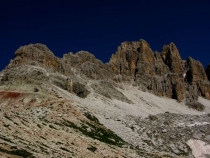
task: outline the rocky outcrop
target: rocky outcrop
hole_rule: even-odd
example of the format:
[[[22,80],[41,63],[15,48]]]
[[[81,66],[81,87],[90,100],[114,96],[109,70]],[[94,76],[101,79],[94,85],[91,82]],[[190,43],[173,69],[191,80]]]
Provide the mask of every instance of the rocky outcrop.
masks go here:
[[[129,76],[135,79],[136,84],[140,86],[142,90],[150,92],[160,96],[165,96],[176,99],[180,102],[185,98],[185,89],[183,77],[184,70],[183,63],[178,50],[175,45],[176,44],[171,43],[171,44],[167,46],[163,46],[163,49],[161,53],[152,51],[148,43],[143,40],[133,42],[125,42],[120,45],[117,50],[116,55],[112,55],[112,57],[110,60],[109,65],[112,71],[123,76]]]
[[[101,61],[95,58],[94,54],[84,51],[80,51],[74,54],[71,52],[65,55],[60,59],[54,56],[54,55],[45,45],[39,44],[31,44],[27,46],[20,47],[15,53],[15,59],[11,61],[7,68],[15,72],[17,67],[28,65],[35,67],[42,67],[43,69],[42,74],[32,75],[36,78],[42,75],[45,80],[49,79],[52,83],[66,90],[79,96],[85,97],[90,93],[85,86],[85,81],[80,82],[81,80],[100,80],[104,82],[131,82],[139,87],[141,90],[149,92],[159,96],[166,96],[175,99],[179,102],[185,101],[185,102],[190,104],[197,103],[198,96],[201,96],[210,99],[210,84],[208,79],[210,72],[210,65],[205,71],[201,63],[189,57],[187,61],[183,61],[175,44],[171,43],[168,45],[164,45],[161,52],[153,52],[148,43],[144,40],[139,41],[129,42],[125,42],[120,45],[117,50],[112,56],[109,63],[105,64]],[[114,96],[119,99],[124,97],[108,85],[106,86],[99,86],[99,88],[94,87],[98,90],[97,92],[107,97]],[[10,72],[5,70],[5,74],[1,79],[1,83],[4,83],[13,78]],[[24,78],[19,75],[15,75],[20,79]],[[124,101],[129,102],[126,98]],[[49,76],[48,72],[52,72]],[[79,75],[81,77],[75,77]]]
[[[41,44],[32,44],[25,46],[21,46],[15,53],[15,58],[10,63],[7,67],[7,68],[20,66],[21,65],[31,65],[40,66],[46,68],[51,71],[64,73],[64,69],[60,60],[56,57],[54,55],[45,45]]]
[[[21,66],[13,67],[7,67],[7,69],[5,69],[4,74],[1,79],[1,84],[19,85],[24,84],[28,84],[37,85],[35,84],[41,85],[41,84],[49,81],[49,76],[47,76],[47,72],[42,68],[34,66],[24,65],[19,65]]]
[[[72,89],[71,90],[78,96],[82,98],[86,97],[90,92],[85,88],[85,86],[77,82],[75,84],[74,82]]]
[[[71,80],[69,81],[68,79],[67,83],[66,87],[67,85],[67,90],[70,92],[75,94],[79,97],[83,98],[87,97],[87,96],[90,92],[84,87],[86,86],[77,82],[74,82],[74,84]]]
[[[138,42],[123,42],[118,48],[116,54],[113,54],[111,58],[109,63],[108,64],[110,68],[110,69],[114,74],[121,75],[131,76],[135,76],[137,67],[137,63],[139,58],[140,47],[140,43]]]
[[[106,65],[102,63],[103,62],[97,59],[96,59],[94,55],[88,52],[84,51],[79,51],[79,52],[75,54],[71,53],[65,54],[62,59],[65,69],[66,75],[67,75],[71,74],[69,72],[70,69],[73,69],[73,71],[77,71],[77,70],[91,79],[101,79],[110,78],[111,76]]]
[[[109,64],[108,64],[112,72],[116,73],[114,74],[119,74],[121,75],[134,77],[139,76],[146,74],[150,74],[154,75],[155,73],[155,58],[154,54],[151,49],[149,45],[146,41],[142,40],[138,41],[132,42],[125,42],[120,45],[117,50],[116,54],[113,54],[110,60]]]

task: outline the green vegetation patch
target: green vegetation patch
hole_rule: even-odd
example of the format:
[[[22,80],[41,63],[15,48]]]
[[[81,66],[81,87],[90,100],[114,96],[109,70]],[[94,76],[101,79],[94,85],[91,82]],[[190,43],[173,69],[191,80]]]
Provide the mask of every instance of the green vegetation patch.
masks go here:
[[[98,149],[97,148],[93,146],[90,146],[86,148],[92,152],[94,152]]]
[[[13,122],[13,121],[10,117],[5,114],[4,113],[4,117]]]
[[[47,154],[48,154],[50,153],[46,150],[48,149],[46,149],[41,146],[38,147],[42,150],[41,151]]]
[[[57,130],[53,125],[49,125],[50,128]]]
[[[46,138],[42,136],[39,137],[43,139],[46,140]]]
[[[13,143],[11,140],[0,136],[0,140],[1,139],[8,142]]]
[[[5,149],[2,149],[0,146],[0,151],[11,155],[20,156],[23,158],[35,158],[32,153],[29,152],[23,149],[19,150],[14,150],[10,151]]]
[[[84,116],[91,121],[96,122],[94,123],[100,124],[98,119],[94,116],[87,112],[83,114],[85,115]]]
[[[86,121],[86,125],[84,124],[80,127],[69,121],[64,119],[63,124],[68,127],[76,129],[78,131],[79,131],[85,135],[94,139],[96,139],[105,143],[112,145],[121,146],[125,144],[127,143],[113,132],[111,130],[107,129],[99,124],[91,124],[87,122]],[[87,128],[91,128],[91,131],[87,130]]]
[[[41,130],[41,125],[39,124],[37,124],[37,128],[38,126]]]
[[[72,152],[65,148],[61,147],[60,148],[61,150],[72,153]]]
[[[4,127],[8,128],[10,126],[7,124],[3,124]]]

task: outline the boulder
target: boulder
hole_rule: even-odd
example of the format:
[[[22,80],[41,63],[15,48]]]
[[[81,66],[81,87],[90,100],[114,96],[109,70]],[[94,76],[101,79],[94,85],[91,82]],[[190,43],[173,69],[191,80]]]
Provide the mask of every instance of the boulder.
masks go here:
[[[79,97],[83,98],[87,97],[87,96],[90,92],[86,89],[84,85],[81,84],[76,82],[76,83],[73,84],[73,86],[72,91]]]
[[[87,97],[87,96],[90,92],[84,87],[86,86],[77,82],[71,82],[73,81],[68,79],[67,85],[65,86],[67,86],[67,90],[72,93],[77,95],[79,97],[83,98]]]

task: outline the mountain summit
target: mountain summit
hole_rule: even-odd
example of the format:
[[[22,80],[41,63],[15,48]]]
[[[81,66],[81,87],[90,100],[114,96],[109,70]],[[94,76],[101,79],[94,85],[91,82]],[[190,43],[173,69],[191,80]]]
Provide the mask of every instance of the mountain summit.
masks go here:
[[[7,156],[11,155],[31,157],[57,156],[90,157],[134,157],[154,157],[195,156],[194,145],[197,141],[210,143],[210,117],[206,113],[210,113],[210,65],[205,69],[201,63],[190,57],[186,60],[182,59],[175,44],[164,45],[161,52],[153,52],[148,43],[142,39],[138,41],[121,43],[116,52],[111,57],[109,62],[105,64],[90,53],[85,51],[80,51],[75,54],[71,52],[60,58],[56,57],[48,47],[42,44],[32,44],[20,47],[15,53],[15,57],[0,74],[0,115],[1,119],[0,154]],[[210,154],[210,144],[198,150],[204,155]]]

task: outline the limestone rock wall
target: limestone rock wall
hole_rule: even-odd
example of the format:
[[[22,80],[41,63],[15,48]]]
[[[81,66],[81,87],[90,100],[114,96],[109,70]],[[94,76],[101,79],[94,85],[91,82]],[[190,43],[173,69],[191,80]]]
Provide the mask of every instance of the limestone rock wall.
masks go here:
[[[177,48],[175,44],[171,43],[168,45],[164,45],[161,52],[153,52],[151,49],[149,44],[143,40],[133,42],[125,42],[120,45],[117,50],[116,54],[112,55],[109,64],[110,69],[113,73],[122,75],[123,76],[129,76],[134,77],[134,80],[136,83],[142,90],[150,92],[160,96],[166,96],[170,98],[176,99],[180,102],[184,100],[189,103],[196,102],[199,95],[209,99],[209,84],[207,75],[209,75],[209,68],[205,71],[203,65],[199,62],[195,61],[194,59],[190,58],[185,62],[183,61]]]
[[[87,96],[90,93],[83,87],[86,85],[76,82],[75,74],[87,77],[82,79],[86,80],[90,79],[94,80],[109,81],[118,83],[121,82],[131,82],[136,85],[141,89],[159,96],[166,96],[170,98],[177,99],[178,103],[184,101],[191,104],[197,101],[199,95],[200,96],[210,99],[210,84],[209,80],[210,72],[210,67],[209,65],[205,71],[201,63],[189,57],[187,61],[183,61],[175,44],[171,43],[168,45],[164,45],[161,52],[153,52],[148,43],[144,40],[129,42],[123,42],[117,49],[116,53],[112,55],[109,63],[105,64],[101,61],[95,58],[94,54],[84,51],[80,51],[75,54],[72,53],[64,54],[63,58],[59,59],[44,45],[40,44],[32,44],[20,47],[15,53],[15,58],[10,63],[5,70],[5,75],[1,77],[1,84],[7,81],[10,75],[9,70],[20,66],[31,65],[44,68],[48,72],[58,73],[67,77],[68,78],[74,78],[73,84],[71,84],[60,76],[55,74],[54,77],[49,77],[56,85],[73,93]],[[104,88],[109,88],[105,86]]]

